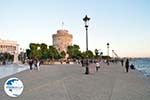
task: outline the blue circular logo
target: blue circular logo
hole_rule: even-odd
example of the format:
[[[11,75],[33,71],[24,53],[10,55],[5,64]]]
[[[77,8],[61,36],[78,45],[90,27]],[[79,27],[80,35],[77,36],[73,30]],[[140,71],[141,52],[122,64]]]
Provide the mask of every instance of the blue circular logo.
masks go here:
[[[5,82],[4,86],[4,90],[8,96],[13,97],[17,97],[22,94],[24,86],[23,85],[22,81],[17,78],[10,78]]]

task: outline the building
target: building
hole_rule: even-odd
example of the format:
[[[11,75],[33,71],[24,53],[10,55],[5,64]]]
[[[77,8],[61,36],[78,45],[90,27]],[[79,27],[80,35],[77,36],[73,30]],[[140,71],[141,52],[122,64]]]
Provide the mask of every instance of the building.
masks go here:
[[[72,41],[73,37],[72,34],[69,33],[68,30],[60,29],[62,30],[57,30],[57,32],[55,35],[54,33],[52,37],[53,39],[53,46],[60,52],[64,51],[67,52],[67,47],[71,45],[72,45]]]
[[[11,53],[9,54],[14,55],[14,62],[17,62],[18,60],[18,52],[19,54],[18,50],[19,44],[18,46],[17,41],[3,40],[0,39],[0,53]]]

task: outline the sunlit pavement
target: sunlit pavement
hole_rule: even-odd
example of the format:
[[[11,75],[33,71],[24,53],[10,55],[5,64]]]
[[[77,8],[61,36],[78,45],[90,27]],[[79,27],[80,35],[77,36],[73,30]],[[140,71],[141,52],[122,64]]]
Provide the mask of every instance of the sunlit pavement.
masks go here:
[[[9,65],[0,65],[0,79],[14,74],[25,70],[29,69],[28,66],[21,65],[15,64],[11,64]]]
[[[95,70],[95,65],[90,65],[89,70],[90,68],[90,73],[89,75],[85,75],[85,68],[75,64],[69,65],[65,64],[63,65],[42,65],[40,69],[40,71],[30,71],[28,70],[0,79],[0,100],[150,100],[150,88],[149,79],[146,78],[141,74],[135,71],[129,71],[129,73],[125,73],[125,69],[118,64],[113,64],[109,66],[102,64],[100,69],[98,73]],[[7,96],[4,91],[3,88],[4,82],[11,77],[16,77],[23,81],[24,87],[24,89],[23,94],[16,98],[12,98]]]

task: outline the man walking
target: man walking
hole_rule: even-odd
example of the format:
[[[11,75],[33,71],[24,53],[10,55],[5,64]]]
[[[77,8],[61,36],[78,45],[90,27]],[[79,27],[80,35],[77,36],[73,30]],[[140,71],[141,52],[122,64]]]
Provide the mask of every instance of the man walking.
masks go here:
[[[33,68],[32,69],[33,61],[31,58],[28,63],[29,63],[30,69],[31,71]]]
[[[129,66],[129,60],[127,59],[125,64],[126,70],[126,72],[128,72]]]
[[[123,66],[124,62],[123,58],[121,61],[121,65]]]

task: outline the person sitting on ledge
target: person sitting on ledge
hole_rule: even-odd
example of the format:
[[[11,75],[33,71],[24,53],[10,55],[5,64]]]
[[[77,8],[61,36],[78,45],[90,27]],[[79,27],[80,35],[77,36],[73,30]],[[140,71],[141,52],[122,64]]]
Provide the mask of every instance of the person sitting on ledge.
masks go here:
[[[135,68],[133,64],[131,64],[130,67],[132,70],[135,70]]]

